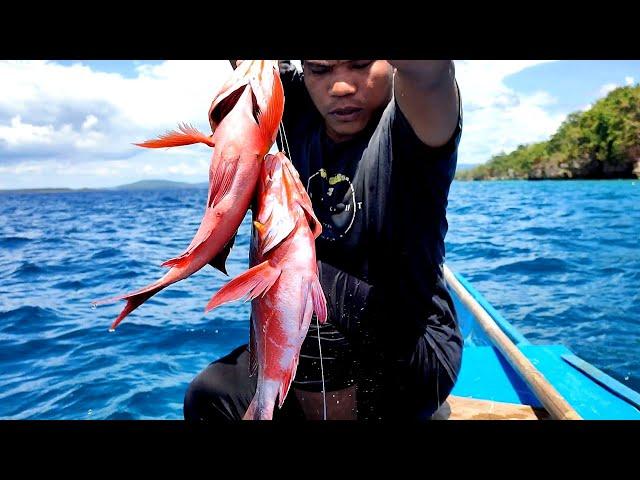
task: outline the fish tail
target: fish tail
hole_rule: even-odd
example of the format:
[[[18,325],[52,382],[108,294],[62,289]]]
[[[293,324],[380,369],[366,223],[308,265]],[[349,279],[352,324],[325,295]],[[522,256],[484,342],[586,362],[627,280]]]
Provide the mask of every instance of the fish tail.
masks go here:
[[[266,293],[275,283],[279,279],[282,269],[271,266],[268,260],[260,264],[253,267],[232,280],[222,287],[210,300],[205,309],[205,313],[225,303],[237,300],[247,295],[247,300],[252,300],[262,294]]]
[[[178,128],[181,131],[170,131],[161,135],[156,139],[149,140],[139,143],[133,143],[135,145],[147,148],[157,148],[181,146],[199,143],[203,143],[211,147],[215,146],[212,136],[208,136],[198,130],[192,126],[187,124],[180,124]]]
[[[164,287],[157,287],[153,289],[143,293],[136,294],[126,299],[127,303],[119,315],[116,319],[111,325],[110,330],[114,330],[121,322],[126,316],[141,305],[147,300],[154,295]]]
[[[257,401],[257,395],[254,395],[254,397],[250,403],[249,407],[248,408],[243,417],[243,420],[252,420],[256,419]]]
[[[248,408],[243,417],[243,420],[273,420],[273,405],[270,409],[266,404],[266,402],[256,394],[250,404]]]
[[[253,398],[248,408],[243,417],[243,420],[272,420],[277,394],[278,396],[278,386],[277,381],[268,380],[263,383],[259,380],[258,381],[257,388]]]
[[[91,302],[93,306],[101,304],[110,303],[120,300],[126,300],[127,302],[125,306],[119,315],[110,327],[110,330],[114,330],[128,314],[144,303],[144,302],[167,286],[159,282],[153,284],[131,293],[114,297],[98,300]]]

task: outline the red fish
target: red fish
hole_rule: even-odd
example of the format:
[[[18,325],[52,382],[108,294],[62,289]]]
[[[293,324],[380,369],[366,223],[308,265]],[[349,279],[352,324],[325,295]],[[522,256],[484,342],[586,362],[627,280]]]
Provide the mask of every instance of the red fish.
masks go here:
[[[204,216],[198,230],[190,244],[182,254],[162,264],[171,268],[161,279],[137,291],[117,297],[99,301],[94,304],[125,299],[127,303],[112,325],[113,330],[130,313],[148,299],[169,285],[184,279],[209,264],[226,273],[224,264],[229,253],[234,236],[248,209],[254,193],[260,170],[260,165],[275,140],[284,109],[284,93],[276,63],[272,61],[253,61],[246,70],[253,75],[240,85],[240,92],[227,92],[234,97],[235,104],[229,108],[229,101],[217,104],[226,110],[222,119],[219,115],[213,136],[208,136],[191,127],[181,125],[180,132],[170,132],[157,139],[138,144],[145,147],[157,148],[191,144],[200,142],[214,147],[209,174],[209,192]]]
[[[206,312],[224,303],[246,297],[252,300],[250,363],[250,375],[258,373],[257,391],[243,419],[271,419],[277,401],[281,408],[296,372],[301,346],[306,335],[314,312],[321,323],[325,323],[327,315],[326,300],[319,281],[315,253],[315,239],[321,232],[321,226],[313,212],[310,200],[293,166],[282,152],[265,158],[258,186],[257,211],[254,215],[254,231],[252,241],[251,262],[254,266],[225,285],[212,298],[206,308]]]

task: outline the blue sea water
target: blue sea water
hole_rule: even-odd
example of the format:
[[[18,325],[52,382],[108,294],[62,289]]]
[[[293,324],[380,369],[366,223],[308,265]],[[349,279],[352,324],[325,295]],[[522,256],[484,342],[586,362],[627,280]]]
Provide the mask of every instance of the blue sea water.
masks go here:
[[[159,293],[126,319],[113,334],[107,330],[124,303],[90,307],[90,301],[137,289],[159,278],[165,271],[159,264],[186,248],[201,219],[206,190],[189,190],[125,192],[119,191],[0,195],[0,419],[181,419],[183,395],[190,380],[209,363],[247,340],[249,304],[234,303],[204,315],[204,306],[212,294],[228,279],[209,267]],[[451,189],[448,219],[447,260],[452,269],[463,274],[531,343],[559,343],[635,390],[640,389],[640,181],[597,181],[515,182],[454,182]],[[247,268],[249,216],[242,225],[227,266],[233,277]]]

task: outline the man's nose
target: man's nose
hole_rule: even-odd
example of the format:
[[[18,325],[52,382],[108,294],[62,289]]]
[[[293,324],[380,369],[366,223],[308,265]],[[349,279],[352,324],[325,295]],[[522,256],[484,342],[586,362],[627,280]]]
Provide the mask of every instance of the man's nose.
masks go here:
[[[355,84],[351,82],[341,80],[333,83],[329,93],[332,96],[336,96],[340,97],[354,94],[358,90]]]

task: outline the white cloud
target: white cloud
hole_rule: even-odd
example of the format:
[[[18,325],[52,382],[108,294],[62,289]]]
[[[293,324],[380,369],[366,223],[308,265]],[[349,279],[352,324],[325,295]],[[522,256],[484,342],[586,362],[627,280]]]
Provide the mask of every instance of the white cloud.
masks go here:
[[[605,96],[612,91],[619,87],[620,86],[614,83],[607,83],[601,87],[599,91],[600,95]]]
[[[554,132],[565,118],[564,114],[550,113],[548,108],[557,102],[548,92],[540,91],[529,94],[522,94],[506,86],[504,78],[547,61],[515,61],[456,61],[456,74],[461,92],[464,114],[464,127],[458,157],[458,163],[481,163],[498,153],[511,151],[519,145],[545,140]]]
[[[92,157],[106,160],[139,156],[142,150],[131,143],[152,137],[176,126],[180,122],[188,122],[205,131],[209,129],[207,114],[213,95],[232,69],[227,61],[167,61],[157,65],[140,64],[136,67],[137,77],[127,78],[119,74],[95,71],[80,62],[67,66],[49,61],[0,61],[0,160],[4,163],[32,161],[45,158],[83,162]],[[157,157],[162,157],[164,152],[157,152]]]
[[[629,86],[634,84],[634,77],[628,76],[626,76],[625,79],[625,84]]]
[[[82,126],[83,131],[84,130],[88,130],[89,129],[98,123],[98,118],[91,114],[87,116]]]
[[[0,61],[0,162],[0,172],[16,175],[10,180],[14,184],[24,182],[24,186],[111,186],[147,178],[167,178],[183,181],[206,181],[211,149],[202,145],[169,149],[148,150],[137,147],[131,143],[151,138],[176,126],[178,122],[189,122],[205,132],[210,131],[207,116],[212,97],[231,70],[227,60],[214,61],[167,61],[157,65],[137,63],[133,79],[114,73],[98,72],[79,62],[68,67],[49,61]],[[541,91],[525,95],[506,86],[504,78],[547,61],[517,61],[456,61],[456,73],[462,94],[465,126],[459,156],[459,163],[482,163],[494,154],[513,149],[519,144],[547,139],[564,119],[564,115],[548,113],[556,99]],[[13,188],[5,177],[0,180],[0,188]]]
[[[10,147],[27,144],[51,144],[56,131],[52,125],[42,125],[38,126],[23,122],[20,114],[11,118],[8,125],[0,125],[0,140],[4,140]]]

